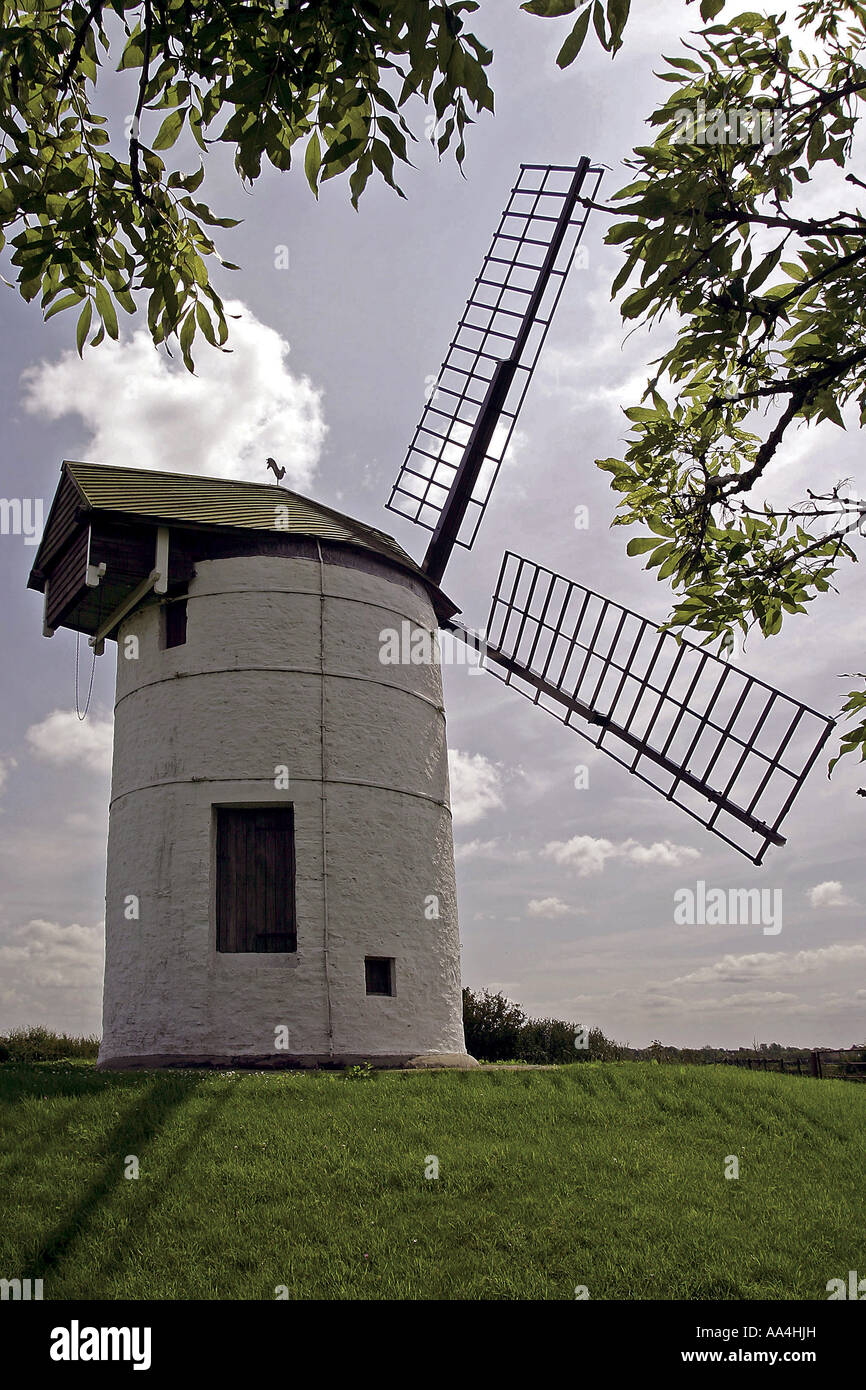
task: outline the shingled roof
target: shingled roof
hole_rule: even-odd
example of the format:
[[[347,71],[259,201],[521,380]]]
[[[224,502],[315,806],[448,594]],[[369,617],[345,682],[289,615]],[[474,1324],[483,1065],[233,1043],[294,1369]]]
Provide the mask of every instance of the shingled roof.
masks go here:
[[[384,556],[421,576],[421,569],[388,534],[350,518],[318,502],[276,485],[238,480],[64,460],[61,472],[74,483],[85,509],[157,521],[240,528],[310,536],[359,546]],[[51,550],[56,507],[52,507],[33,566],[34,573],[39,574],[44,553]],[[277,525],[277,507],[283,508]]]
[[[422,582],[440,622],[447,621],[458,609],[391,536],[318,502],[272,484],[66,460],[27,584],[45,595],[44,629],[49,633],[61,626],[92,635],[135,594],[148,592],[147,580],[153,571],[160,530],[172,537],[165,556],[166,573],[160,580],[177,594],[194,574],[197,560],[227,555],[304,553],[315,559],[318,541],[327,562],[343,550],[342,564],[350,561],[344,550],[361,551],[403,572],[406,582]],[[353,564],[370,567],[372,560],[356,554]]]

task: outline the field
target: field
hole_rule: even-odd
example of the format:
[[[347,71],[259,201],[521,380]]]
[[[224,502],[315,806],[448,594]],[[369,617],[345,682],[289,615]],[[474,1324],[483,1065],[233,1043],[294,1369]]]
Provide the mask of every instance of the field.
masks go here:
[[[43,1278],[46,1299],[274,1299],[282,1288],[290,1299],[574,1299],[581,1285],[592,1299],[827,1299],[827,1281],[866,1266],[866,1202],[862,1174],[866,1118],[866,1087],[724,1068],[588,1062],[545,1071],[344,1075],[337,1073],[97,1073],[89,1060],[0,1065],[0,1276]],[[739,1178],[725,1179],[725,1168],[730,1155],[739,1160]]]

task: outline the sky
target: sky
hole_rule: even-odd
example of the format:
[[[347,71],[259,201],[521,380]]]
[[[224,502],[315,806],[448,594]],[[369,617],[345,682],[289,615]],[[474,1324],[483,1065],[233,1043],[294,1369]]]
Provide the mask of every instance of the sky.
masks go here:
[[[465,175],[423,143],[402,178],[406,201],[371,180],[356,214],[339,179],[312,198],[301,169],[265,172],[252,193],[240,188],[228,157],[211,155],[201,197],[243,224],[218,236],[221,253],[243,269],[215,277],[231,304],[231,356],[198,348],[194,378],[154,349],[140,328],[77,358],[67,315],[42,323],[37,307],[4,290],[0,394],[4,431],[3,494],[50,506],[63,458],[264,480],[268,454],[287,467],[284,484],[389,532],[419,560],[428,535],[383,507],[520,163],[575,163],[583,153],[609,168],[602,193],[626,183],[622,162],[646,136],[644,122],[662,88],[653,71],[694,21],[695,9],[673,0],[638,6],[614,62],[593,41],[565,74],[555,66],[564,26],[520,13],[516,0],[484,0],[472,26],[496,53],[491,75],[498,108],[470,128]],[[755,1041],[834,1047],[866,1042],[866,861],[863,854],[864,772],[848,757],[829,781],[822,757],[784,823],[788,841],[755,867],[578,736],[490,675],[444,666],[465,986],[501,990],[533,1016],[555,1016],[590,1026],[627,1045],[752,1046]],[[68,631],[43,639],[41,597],[25,588],[36,547],[19,534],[0,536],[4,634],[0,752],[0,1031],[36,1023],[76,1033],[100,1032],[103,911],[115,647],[96,661],[89,714],[76,716],[76,637]],[[621,453],[627,420],[663,339],[624,331],[609,292],[621,255],[602,244],[607,220],[597,213],[585,233],[586,265],[573,270],[475,547],[452,558],[444,586],[471,627],[483,628],[504,549],[513,550],[662,622],[670,611],[671,593],[624,553],[629,532],[610,526],[617,500],[593,460]],[[836,714],[862,665],[866,624],[858,569],[848,566],[837,587],[769,642],[752,635],[738,659],[744,668],[827,714]],[[824,425],[787,441],[766,478],[780,500],[857,473],[858,433]],[[772,934],[757,925],[690,925],[677,920],[675,895],[700,883],[719,890],[761,888],[781,907]],[[107,88],[105,110],[122,124],[128,94],[120,78]],[[82,639],[78,678],[82,705],[90,683],[91,652]],[[588,526],[575,527],[576,508],[588,508]],[[821,189],[804,194],[819,208]]]

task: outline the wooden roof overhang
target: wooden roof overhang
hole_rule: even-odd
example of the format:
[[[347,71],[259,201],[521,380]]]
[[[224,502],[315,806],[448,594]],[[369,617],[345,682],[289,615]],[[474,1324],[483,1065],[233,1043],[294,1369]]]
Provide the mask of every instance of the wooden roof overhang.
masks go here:
[[[389,536],[288,490],[265,485],[65,462],[27,585],[45,596],[44,633],[50,636],[59,626],[86,633],[99,652],[106,638],[113,637],[122,618],[141,603],[184,592],[200,560],[246,555],[280,555],[302,557],[374,572],[386,567],[397,581],[429,595],[439,622],[444,624],[459,610]],[[263,525],[277,505],[289,515],[285,525]]]

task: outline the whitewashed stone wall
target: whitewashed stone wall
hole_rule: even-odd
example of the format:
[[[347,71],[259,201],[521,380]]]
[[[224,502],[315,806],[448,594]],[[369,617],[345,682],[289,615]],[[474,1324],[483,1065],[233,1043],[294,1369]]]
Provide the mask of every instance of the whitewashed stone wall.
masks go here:
[[[248,557],[200,562],[189,588],[187,642],[161,651],[159,605],[152,602],[131,615],[120,628],[107,880],[104,1016],[100,1064],[116,1066],[187,1060],[401,1061],[422,1054],[464,1054],[456,896],[441,675],[437,666],[381,665],[379,633],[406,620],[433,630],[437,624],[428,598],[392,580],[386,565],[376,574],[300,558]],[[295,805],[298,950],[292,955],[216,952],[213,806],[286,803]],[[366,996],[364,955],[395,957],[396,995]],[[138,660],[124,659],[124,639],[132,633],[140,639]],[[275,1053],[275,1028],[289,1028],[289,1052]],[[275,767],[289,767],[290,790],[274,789]],[[438,898],[438,921],[424,915],[429,895]],[[139,899],[139,920],[128,918],[130,896]]]

